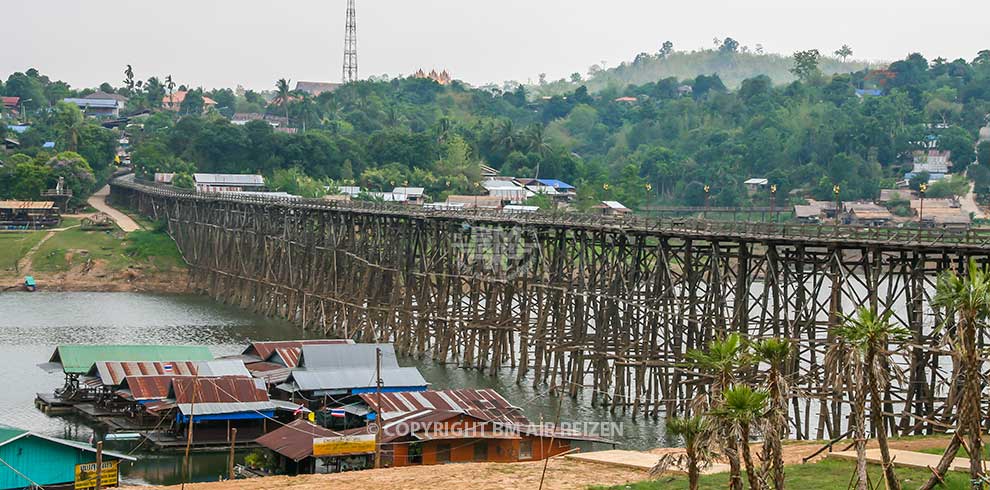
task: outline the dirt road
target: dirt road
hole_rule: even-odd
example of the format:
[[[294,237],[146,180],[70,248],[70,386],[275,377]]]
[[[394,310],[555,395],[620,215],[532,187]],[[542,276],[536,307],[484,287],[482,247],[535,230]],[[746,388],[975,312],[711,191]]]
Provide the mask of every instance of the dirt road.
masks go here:
[[[86,203],[99,211],[108,215],[114,220],[120,229],[127,233],[142,229],[135,221],[125,214],[107,204],[106,199],[109,195],[110,189],[108,184],[98,191],[91,195]]]

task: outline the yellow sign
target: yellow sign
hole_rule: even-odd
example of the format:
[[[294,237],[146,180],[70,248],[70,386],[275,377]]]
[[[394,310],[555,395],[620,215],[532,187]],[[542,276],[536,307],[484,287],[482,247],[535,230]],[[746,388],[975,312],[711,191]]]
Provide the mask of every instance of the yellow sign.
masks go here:
[[[80,464],[75,466],[75,490],[82,490],[95,488],[97,481],[97,467],[96,463],[88,463],[86,464]],[[102,464],[102,470],[101,487],[113,487],[118,485],[118,461],[104,461]]]
[[[334,437],[314,438],[313,443],[313,457],[319,457],[338,456],[343,455],[375,453],[375,434],[368,434],[366,435],[344,436]]]

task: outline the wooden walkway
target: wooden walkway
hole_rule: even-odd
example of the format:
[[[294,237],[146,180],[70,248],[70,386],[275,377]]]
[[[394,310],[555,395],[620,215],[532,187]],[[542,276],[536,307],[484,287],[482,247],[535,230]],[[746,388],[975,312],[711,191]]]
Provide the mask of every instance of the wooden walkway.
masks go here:
[[[912,451],[891,449],[890,452],[895,466],[919,469],[935,468],[941,459],[941,455],[923,453]],[[950,466],[950,471],[969,472],[969,462],[968,458],[962,457],[956,457]],[[856,451],[842,451],[828,454],[828,458],[856,461],[857,457]],[[867,462],[871,464],[881,464],[880,449],[868,449],[866,452]]]
[[[608,465],[645,471],[649,471],[658,464],[662,455],[645,452],[624,450],[606,450],[593,452],[568,454],[565,458],[577,461]],[[714,474],[728,472],[730,467],[726,464],[714,464],[702,470],[700,474]],[[673,467],[667,471],[672,474],[686,474],[686,469]]]

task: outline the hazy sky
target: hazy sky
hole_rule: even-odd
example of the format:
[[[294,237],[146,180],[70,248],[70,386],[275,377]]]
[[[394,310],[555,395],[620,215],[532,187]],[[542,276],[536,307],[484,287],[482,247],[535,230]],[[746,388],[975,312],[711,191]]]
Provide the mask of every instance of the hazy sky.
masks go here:
[[[674,1],[664,0],[508,0],[483,2],[474,0],[357,0],[360,76],[409,74],[419,68],[446,68],[457,78],[476,84],[534,79],[543,71],[553,80],[605,60],[610,67],[641,52],[655,52],[664,40],[672,40],[677,50],[712,46],[712,38],[731,36],[744,45],[762,44],[767,51],[787,53],[812,47],[830,53],[845,42],[853,46],[856,58],[892,60],[918,50],[928,57],[973,58],[978,50],[990,48],[987,21],[990,17],[990,2],[970,0],[875,0],[871,1],[745,0]],[[0,50],[0,77],[32,67],[79,88],[107,81],[119,86],[124,65],[131,63],[138,78],[171,74],[178,83],[216,87],[271,88],[275,79],[334,81],[340,80],[346,0],[174,0],[166,3],[143,0],[0,0],[2,43]]]

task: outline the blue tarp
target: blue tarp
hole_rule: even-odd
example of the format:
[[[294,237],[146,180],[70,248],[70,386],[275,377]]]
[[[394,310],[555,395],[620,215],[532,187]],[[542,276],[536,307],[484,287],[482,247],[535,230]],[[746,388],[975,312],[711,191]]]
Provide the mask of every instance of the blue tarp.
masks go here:
[[[45,142],[42,146],[42,148],[51,149],[51,148],[55,148],[55,143],[53,142]]]
[[[210,421],[243,420],[248,420],[268,418],[274,418],[274,410],[269,411],[251,412],[241,412],[225,414],[197,415],[194,416],[194,423]],[[179,422],[188,422],[188,417],[177,412],[176,419]]]
[[[30,127],[31,126],[25,125],[10,125],[6,126],[12,131],[18,134],[22,134],[27,131]]]
[[[415,386],[411,387],[383,387],[381,392],[385,393],[406,392],[419,392],[427,390],[427,386]],[[370,388],[355,388],[351,389],[351,394],[357,394],[376,393],[376,388],[372,387]]]
[[[536,179],[545,186],[552,187],[556,189],[565,190],[575,190],[575,187],[562,181],[555,179]]]

